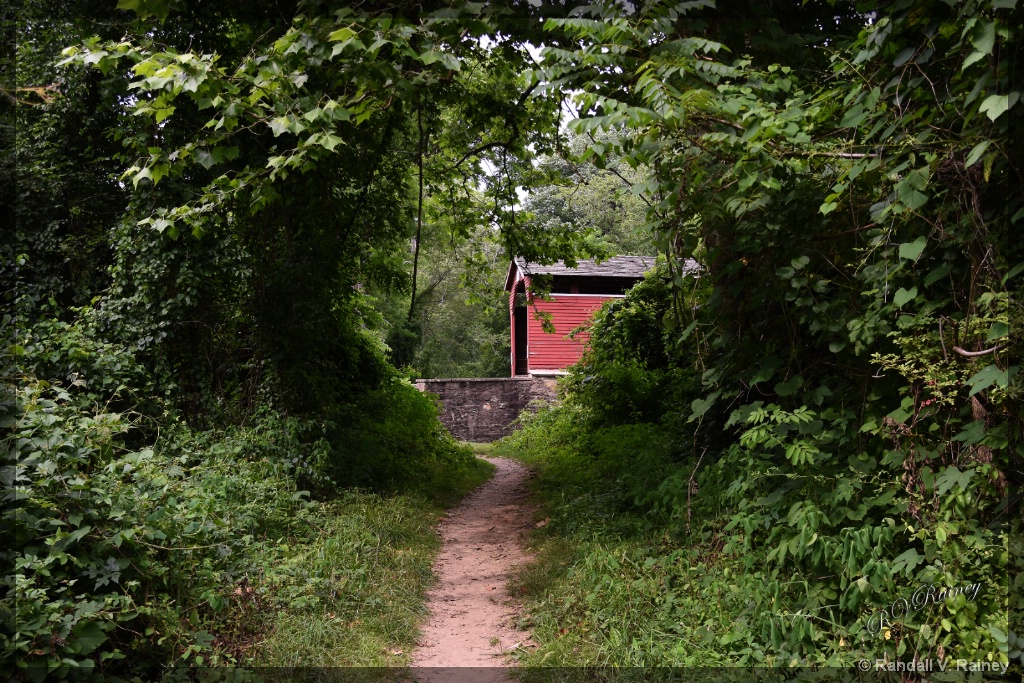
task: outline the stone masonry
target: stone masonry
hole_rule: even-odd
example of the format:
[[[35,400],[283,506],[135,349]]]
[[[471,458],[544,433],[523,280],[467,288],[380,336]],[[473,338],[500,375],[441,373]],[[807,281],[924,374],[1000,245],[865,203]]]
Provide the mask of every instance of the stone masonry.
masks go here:
[[[418,380],[415,385],[419,390],[429,392],[439,397],[442,407],[441,420],[456,439],[478,442],[491,442],[512,432],[512,423],[533,400],[552,402],[556,397],[554,377],[514,377],[510,378],[431,379]]]

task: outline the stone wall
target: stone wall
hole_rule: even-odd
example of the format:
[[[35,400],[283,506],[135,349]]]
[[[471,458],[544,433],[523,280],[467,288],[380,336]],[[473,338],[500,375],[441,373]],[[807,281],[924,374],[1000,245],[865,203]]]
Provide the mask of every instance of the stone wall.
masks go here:
[[[533,399],[553,402],[556,397],[555,389],[556,381],[555,377],[515,377],[511,378],[433,379],[418,380],[415,384],[418,389],[435,394],[440,398],[442,409],[441,420],[455,437],[462,440],[478,442],[490,442],[508,434],[512,431],[511,424]]]

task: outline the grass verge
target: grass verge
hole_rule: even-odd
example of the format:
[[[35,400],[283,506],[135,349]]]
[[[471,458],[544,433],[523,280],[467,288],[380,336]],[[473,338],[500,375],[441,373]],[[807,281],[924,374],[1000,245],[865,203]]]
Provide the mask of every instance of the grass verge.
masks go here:
[[[475,442],[465,441],[460,443],[470,448],[475,455],[492,455],[496,446],[496,442]]]
[[[251,609],[258,612],[268,597],[281,608],[262,641],[245,648],[244,661],[247,665],[285,667],[375,667],[408,665],[420,623],[425,614],[425,593],[434,580],[431,567],[441,545],[435,530],[443,512],[491,476],[495,467],[477,458],[472,466],[448,481],[443,490],[416,495],[383,496],[352,490],[311,514],[306,534],[289,542],[290,552],[282,561],[298,569],[286,579],[266,584],[265,591],[254,591]]]
[[[537,647],[519,656],[520,678],[527,681],[546,680],[544,670],[531,667],[559,667],[571,681],[595,673],[578,667],[623,667],[615,680],[627,680],[628,667],[720,666],[734,663],[719,645],[720,638],[742,614],[746,606],[736,596],[724,591],[722,579],[736,571],[733,560],[722,556],[717,538],[692,536],[683,543],[659,520],[623,509],[614,483],[591,462],[568,450],[524,448],[515,442],[499,444],[497,454],[518,459],[537,471],[532,483],[534,497],[547,524],[533,531],[529,542],[537,560],[519,569],[509,589],[524,602],[520,627],[531,631]]]

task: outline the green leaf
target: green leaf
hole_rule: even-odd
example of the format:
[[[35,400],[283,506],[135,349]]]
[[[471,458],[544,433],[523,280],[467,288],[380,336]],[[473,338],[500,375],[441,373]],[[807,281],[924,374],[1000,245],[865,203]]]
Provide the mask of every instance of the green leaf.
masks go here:
[[[1009,272],[1005,275],[1001,282],[1001,284],[1005,286],[1010,280],[1022,272],[1024,272],[1024,261],[1011,268]]]
[[[155,186],[164,177],[166,176],[169,171],[169,166],[166,164],[156,164],[149,168],[151,172],[151,178]]]
[[[983,141],[974,146],[968,155],[965,163],[965,167],[969,167],[978,161],[991,144],[992,140],[983,140]]]
[[[975,29],[972,33],[970,40],[976,50],[986,56],[991,54],[995,44],[996,34],[996,22],[992,21],[987,21],[975,24]]]
[[[750,381],[751,385],[768,380],[773,376],[778,368],[782,365],[782,361],[778,358],[774,356],[770,356],[763,360],[761,367],[755,375]]]
[[[836,209],[838,205],[836,202],[824,202],[819,208],[820,214],[826,215]]]
[[[920,555],[916,549],[911,548],[900,555],[894,560],[892,567],[893,574],[903,572],[909,576],[913,569],[924,561],[924,556]]]
[[[163,121],[173,114],[175,110],[175,106],[169,106],[165,107],[157,108],[153,110],[154,119],[157,124]]]
[[[908,62],[917,50],[916,46],[911,46],[903,49],[896,57],[893,62],[893,66],[899,67]]]
[[[983,421],[976,420],[967,424],[962,431],[953,437],[952,441],[959,441],[963,443],[967,446],[979,443],[985,438],[985,426]]]
[[[774,388],[775,392],[780,396],[790,396],[795,394],[802,385],[804,381],[802,375],[795,375],[786,381],[776,384]]]
[[[809,394],[815,405],[819,405],[824,402],[825,398],[833,394],[833,391],[823,384],[809,393]]]
[[[965,491],[975,473],[973,469],[962,472],[955,466],[951,466],[946,468],[935,478],[934,485],[937,493],[941,496],[955,486]]]
[[[1008,336],[1009,331],[1007,323],[997,321],[992,324],[986,341],[993,341]]]
[[[450,70],[457,71],[461,70],[461,64],[455,56],[448,53],[435,50],[429,50],[418,57],[423,64],[428,65],[439,62]]]
[[[284,116],[278,117],[271,120],[268,124],[271,128],[275,137],[289,131],[290,126],[290,122],[288,118]]]
[[[330,151],[332,151],[340,144],[344,144],[344,141],[340,137],[330,134],[321,135],[318,141],[319,144]]]
[[[691,422],[701,418],[714,404],[721,395],[721,391],[716,391],[704,399],[696,399],[691,404],[692,412],[687,422]]]
[[[924,286],[929,287],[936,282],[948,275],[951,269],[950,265],[948,263],[944,263],[933,270],[924,278]]]
[[[994,625],[989,625],[988,629],[990,633],[997,642],[1001,644],[1007,643],[1008,638],[1006,633]]]
[[[901,203],[909,209],[913,211],[918,209],[928,202],[929,195],[918,190],[914,189],[903,191],[898,191],[898,195]]]
[[[914,400],[908,396],[901,402],[901,406],[895,409],[886,416],[898,423],[903,423],[914,414],[913,410]]]
[[[210,169],[215,162],[214,156],[208,151],[204,149],[197,149],[194,155],[195,161],[206,169]]]
[[[920,236],[912,242],[901,244],[899,248],[899,258],[915,261],[919,258],[927,243],[927,236]]]
[[[1005,95],[991,95],[982,102],[979,108],[979,112],[986,114],[990,120],[994,121],[1016,103],[1019,98],[1019,92],[1015,91]]]
[[[136,189],[140,181],[144,179],[148,179],[151,181],[153,180],[152,173],[148,167],[137,172],[133,178],[133,185]]]
[[[343,28],[336,30],[328,35],[328,40],[333,41],[345,41],[355,36],[356,32],[347,27],[343,27]]]
[[[898,308],[902,308],[903,305],[917,297],[918,292],[916,287],[912,287],[909,291],[903,288],[899,288],[895,293],[893,301]]]
[[[69,641],[72,648],[77,654],[82,655],[90,654],[106,641],[107,637],[103,631],[99,623],[92,621],[79,621],[75,626],[72,632],[73,637]]]
[[[1008,384],[1008,373],[998,368],[995,364],[987,366],[968,379],[967,383],[971,386],[970,397],[981,391],[986,389],[994,384],[997,384],[1004,389]]]
[[[842,128],[853,128],[858,126],[863,122],[867,115],[867,113],[860,104],[848,110],[839,126]]]

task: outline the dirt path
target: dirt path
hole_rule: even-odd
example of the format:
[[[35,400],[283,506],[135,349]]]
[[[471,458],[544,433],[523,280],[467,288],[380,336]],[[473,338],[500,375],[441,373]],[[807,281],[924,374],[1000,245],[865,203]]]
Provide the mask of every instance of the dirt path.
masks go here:
[[[429,621],[424,627],[413,662],[419,680],[427,681],[442,674],[437,668],[433,677],[427,668],[468,667],[501,667],[510,649],[523,646],[530,634],[515,629],[515,615],[506,587],[512,567],[530,559],[523,546],[525,532],[532,526],[533,512],[527,501],[528,468],[517,462],[502,458],[485,458],[497,467],[493,477],[466,498],[441,524],[442,551],[433,568],[440,580],[428,594]],[[506,672],[494,671],[487,679],[501,680]]]

